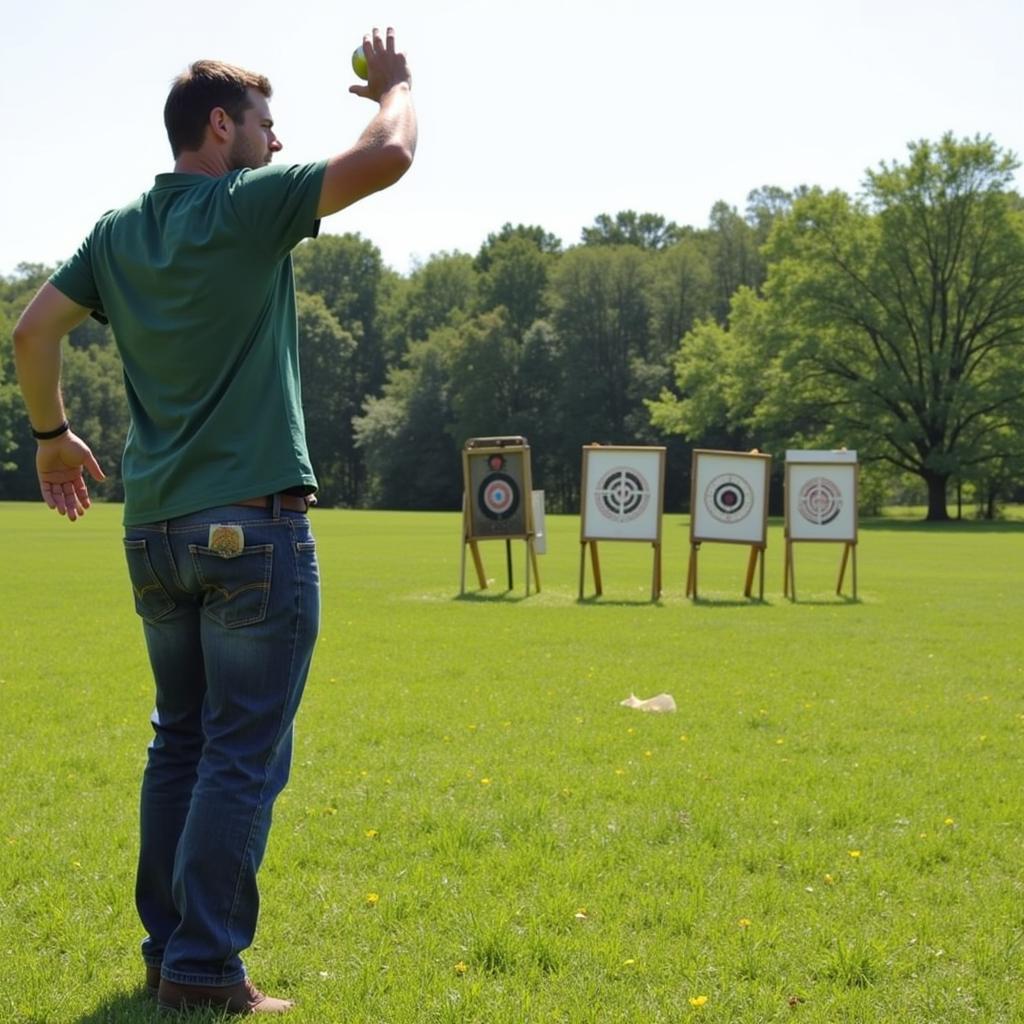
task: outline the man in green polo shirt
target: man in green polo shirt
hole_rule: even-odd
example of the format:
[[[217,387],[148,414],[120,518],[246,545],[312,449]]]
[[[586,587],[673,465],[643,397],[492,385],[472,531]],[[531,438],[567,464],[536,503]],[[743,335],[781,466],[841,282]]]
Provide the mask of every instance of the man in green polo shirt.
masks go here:
[[[273,803],[288,779],[294,719],[308,672],[319,621],[319,573],[306,510],[317,487],[305,441],[299,381],[295,301],[290,252],[304,238],[317,235],[319,219],[399,180],[412,162],[417,134],[408,67],[391,29],[364,37],[369,79],[349,90],[380,105],[355,145],[321,162],[270,166],[281,147],[267,103],[272,93],[267,78],[221,62],[196,61],[173,85],[163,113],[176,165],[137,200],[102,216],[72,259],[60,267],[26,308],[15,330],[15,359],[37,449],[39,483],[45,504],[73,522],[90,507],[84,471],[99,480],[103,474],[85,441],[70,430],[60,390],[61,338],[90,314],[110,324],[123,361],[131,423],[123,457],[125,554],[156,684],[155,732],[143,780],[136,902],[147,935],[142,948],[149,985],[166,1011],[211,1005],[235,1013],[281,1013],[293,1004],[261,994],[246,976],[240,953],[253,942],[259,903],[256,876],[267,842]]]

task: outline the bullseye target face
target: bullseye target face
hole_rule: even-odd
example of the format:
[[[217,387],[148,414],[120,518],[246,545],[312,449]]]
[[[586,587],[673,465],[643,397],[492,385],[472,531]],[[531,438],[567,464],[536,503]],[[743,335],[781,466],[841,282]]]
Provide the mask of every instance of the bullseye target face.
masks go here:
[[[707,486],[704,493],[704,503],[710,514],[718,521],[724,523],[734,523],[740,521],[749,515],[753,508],[753,489],[748,481],[738,474],[729,473],[713,478]]]
[[[464,455],[465,491],[469,530],[468,536],[473,538],[524,537],[529,529],[527,506],[530,502],[529,448],[508,446],[497,452],[485,449],[467,451]]]
[[[815,525],[823,525],[833,522],[839,515],[843,507],[843,497],[840,489],[836,483],[826,477],[817,476],[809,480],[801,487],[797,497],[797,508],[802,518]]]
[[[598,482],[594,493],[598,509],[607,518],[618,523],[629,522],[642,515],[650,500],[651,494],[650,486],[641,473],[634,469],[618,466],[605,473]]]
[[[691,490],[691,541],[718,541],[764,545],[767,535],[767,514],[768,480],[771,460],[770,456],[755,452],[747,453],[706,450],[694,450],[693,455]]]
[[[643,540],[660,541],[662,498],[665,448],[656,447],[596,446],[584,446],[581,497],[581,537],[585,540]]]
[[[510,518],[518,510],[520,502],[520,492],[518,484],[511,476],[502,472],[492,472],[481,481],[476,494],[480,511],[488,518],[494,520],[502,520]]]
[[[786,473],[786,527],[788,536],[794,540],[823,540],[857,542],[857,466],[855,462],[829,464],[824,461],[806,462],[801,460],[811,455],[824,460],[828,453],[803,453],[796,451],[787,454]]]

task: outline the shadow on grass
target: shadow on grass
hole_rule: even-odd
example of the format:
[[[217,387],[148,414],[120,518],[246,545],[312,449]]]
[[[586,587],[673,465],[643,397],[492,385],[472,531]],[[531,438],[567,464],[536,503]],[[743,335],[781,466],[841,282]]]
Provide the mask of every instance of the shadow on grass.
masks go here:
[[[491,588],[485,590],[456,594],[452,599],[457,602],[485,604],[492,603],[520,603],[536,595],[537,591],[532,591],[530,595],[514,589],[508,589],[501,591]]]
[[[858,530],[867,532],[883,530],[905,532],[936,534],[954,534],[960,536],[967,536],[979,534],[1024,533],[1024,521],[953,519],[941,522],[932,522],[922,519],[905,519],[894,517],[872,517],[859,519]]]
[[[111,998],[76,1020],[73,1024],[147,1024],[154,1021],[186,1020],[191,1024],[210,1024],[237,1019],[223,1011],[212,1009],[193,1010],[183,1014],[162,1012],[158,1009],[155,997],[138,988],[135,992]],[[41,1020],[33,1020],[28,1024],[46,1024]]]
[[[111,998],[105,1001],[93,1010],[78,1018],[74,1024],[139,1024],[167,1018],[158,1011],[155,998],[142,989]]]
[[[765,598],[713,598],[698,596],[689,600],[696,607],[715,609],[738,608],[768,608],[773,606],[772,602]]]
[[[665,607],[661,598],[654,600],[647,598],[628,600],[620,598],[614,599],[601,595],[592,594],[576,598],[575,603],[580,606],[617,608],[628,607],[642,607],[646,606],[660,609]]]

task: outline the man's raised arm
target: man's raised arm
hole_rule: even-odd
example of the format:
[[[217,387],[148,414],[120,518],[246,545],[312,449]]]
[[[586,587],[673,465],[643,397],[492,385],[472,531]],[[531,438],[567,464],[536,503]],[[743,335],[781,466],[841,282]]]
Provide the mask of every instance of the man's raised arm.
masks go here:
[[[398,181],[411,166],[416,148],[417,126],[411,95],[411,77],[404,53],[396,51],[394,29],[389,27],[383,40],[378,29],[363,38],[369,76],[366,84],[350,86],[350,92],[378,102],[379,110],[353,146],[329,160],[325,172],[316,217],[326,216]]]

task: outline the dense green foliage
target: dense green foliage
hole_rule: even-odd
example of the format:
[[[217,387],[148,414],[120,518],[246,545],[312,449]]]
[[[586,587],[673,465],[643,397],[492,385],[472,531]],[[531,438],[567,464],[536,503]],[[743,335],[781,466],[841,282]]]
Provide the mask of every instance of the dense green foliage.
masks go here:
[[[1024,206],[1010,187],[1017,161],[986,138],[911,144],[906,164],[883,164],[867,173],[861,198],[814,188],[754,190],[743,214],[719,201],[704,229],[680,226],[654,213],[600,214],[568,248],[540,226],[507,225],[487,237],[477,254],[439,253],[404,277],[387,268],[373,243],[356,235],[324,236],[295,251],[305,399],[311,449],[326,505],[440,510],[459,506],[461,482],[458,452],[468,437],[523,433],[532,443],[534,485],[546,490],[549,509],[577,509],[581,444],[668,444],[667,508],[686,506],[690,447],[759,448],[781,457],[786,447],[856,447],[865,465],[865,507],[904,493],[927,502],[929,519],[945,519],[951,484],[968,492],[987,515],[1024,487]],[[115,467],[126,424],[117,354],[108,331],[91,321],[72,332],[65,369],[66,399],[75,424],[99,453],[110,477],[100,496],[118,497],[121,484]],[[0,361],[0,499],[34,495],[29,445],[7,345]],[[24,265],[12,279],[0,279],[0,327],[5,334],[49,268]]]

